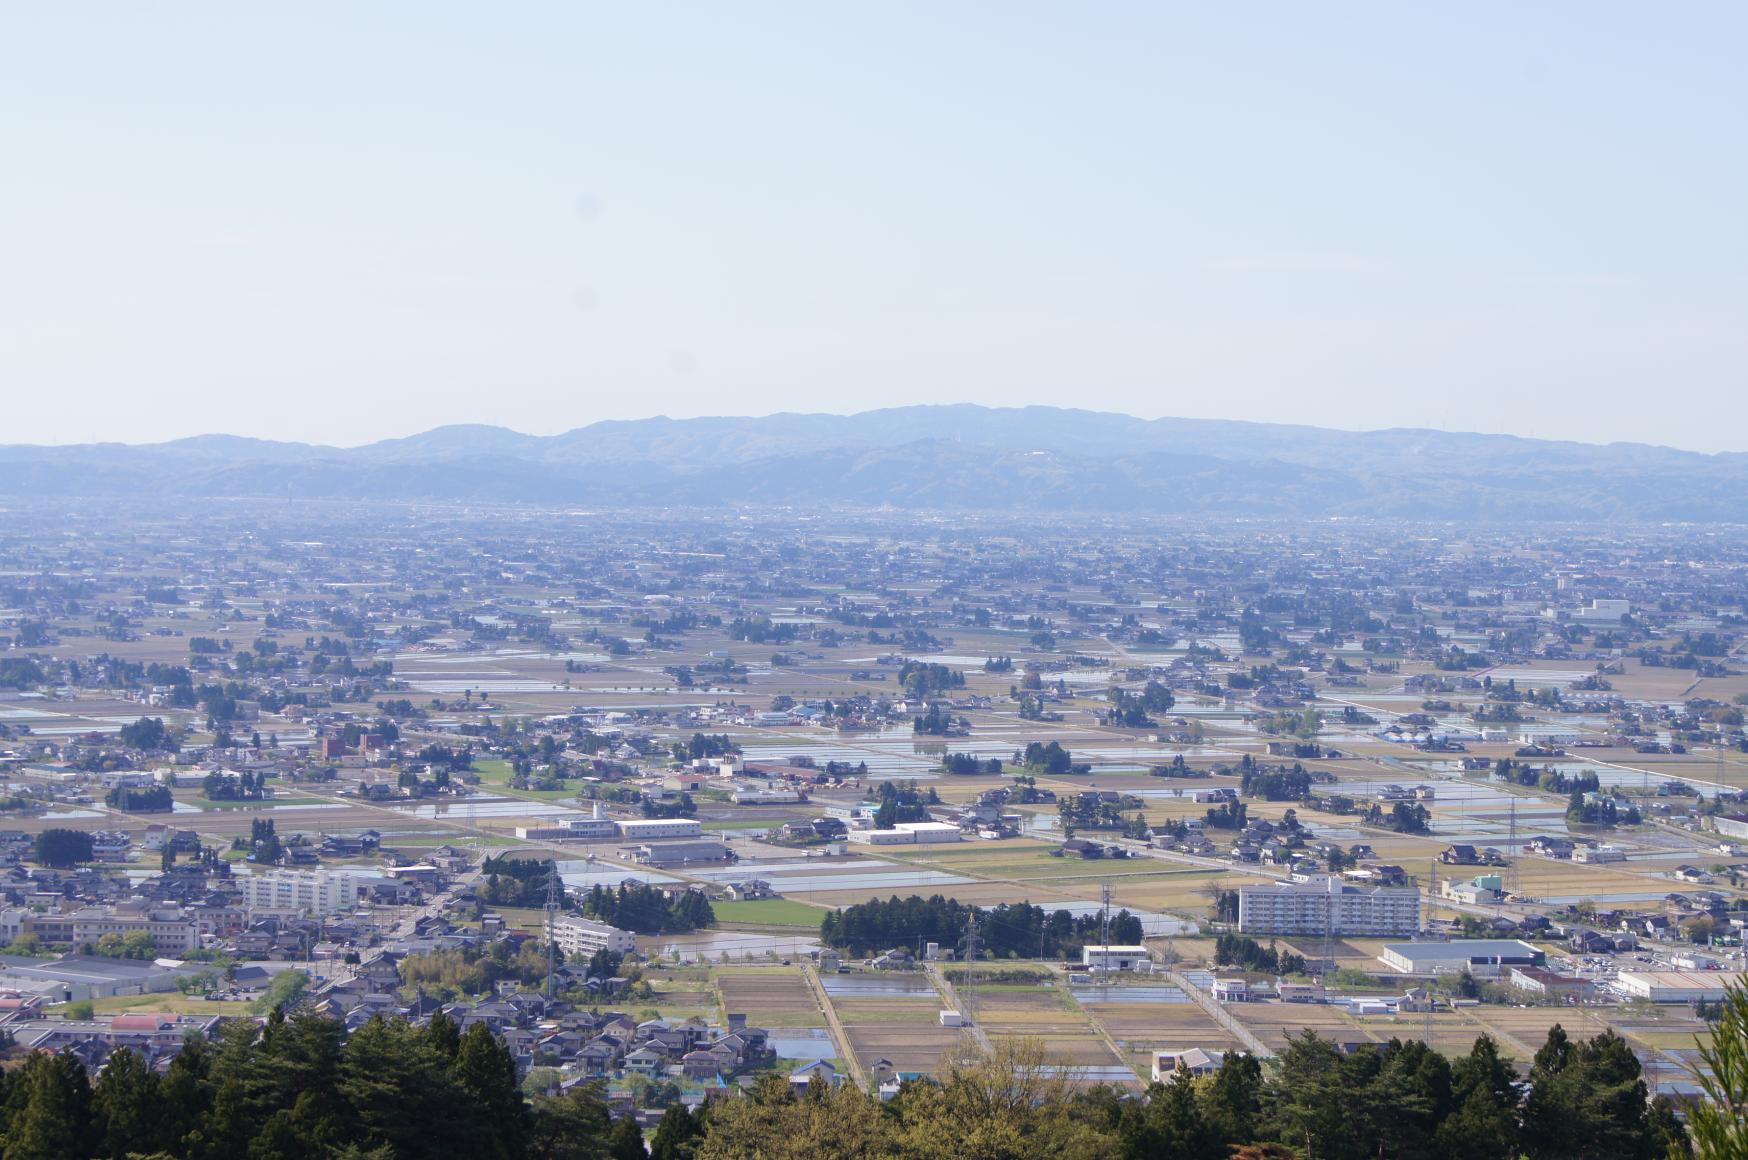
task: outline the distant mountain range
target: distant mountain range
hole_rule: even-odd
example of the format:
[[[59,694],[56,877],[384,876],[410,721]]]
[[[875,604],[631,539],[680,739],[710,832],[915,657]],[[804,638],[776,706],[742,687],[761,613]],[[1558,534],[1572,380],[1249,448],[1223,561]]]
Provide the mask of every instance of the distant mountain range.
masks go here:
[[[542,438],[492,426],[451,426],[349,449],[210,434],[161,444],[0,445],[0,494],[37,497],[124,496],[370,498],[651,506],[736,504],[1311,517],[1334,515],[1434,519],[1740,522],[1748,519],[1748,453],[1704,454],[1639,444],[1598,445],[1413,429],[1349,432],[1314,427],[1218,420],[1158,419],[1049,407],[1004,408],[948,405],[891,408],[847,416],[785,413],[759,417],[609,421]]]

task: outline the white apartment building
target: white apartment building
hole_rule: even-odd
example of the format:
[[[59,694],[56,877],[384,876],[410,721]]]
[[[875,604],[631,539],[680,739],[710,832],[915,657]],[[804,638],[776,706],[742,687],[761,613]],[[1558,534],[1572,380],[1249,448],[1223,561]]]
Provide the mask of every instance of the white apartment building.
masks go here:
[[[1376,937],[1409,937],[1420,929],[1420,896],[1418,887],[1354,886],[1330,875],[1310,875],[1299,881],[1239,887],[1239,931],[1244,933]]]
[[[245,904],[251,908],[294,910],[318,914],[329,914],[351,909],[357,902],[359,894],[358,876],[322,868],[311,870],[278,870],[239,879]]]
[[[635,937],[632,933],[598,921],[572,916],[557,916],[549,927],[548,936],[564,954],[567,960],[584,959],[603,949],[620,954],[629,953],[635,950]]]

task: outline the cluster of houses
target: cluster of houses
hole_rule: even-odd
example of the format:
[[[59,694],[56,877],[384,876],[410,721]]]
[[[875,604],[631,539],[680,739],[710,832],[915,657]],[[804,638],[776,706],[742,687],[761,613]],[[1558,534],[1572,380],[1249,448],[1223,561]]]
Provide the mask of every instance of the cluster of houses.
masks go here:
[[[560,966],[555,983],[566,994],[584,993],[591,1001],[587,1007],[506,982],[499,993],[474,1002],[444,1001],[420,994],[410,999],[402,996],[401,954],[383,952],[363,961],[348,976],[325,985],[311,995],[312,1010],[355,1029],[374,1017],[399,1018],[423,1025],[439,1012],[465,1029],[481,1023],[499,1037],[523,1070],[537,1066],[558,1068],[567,1084],[639,1076],[652,1080],[668,1080],[706,1092],[726,1089],[738,1077],[768,1066],[777,1058],[767,1029],[749,1025],[744,1014],[728,1013],[724,1026],[714,1026],[700,1019],[674,1021],[600,1010],[596,1003],[609,1002],[624,990],[625,980],[589,977],[581,967]]]

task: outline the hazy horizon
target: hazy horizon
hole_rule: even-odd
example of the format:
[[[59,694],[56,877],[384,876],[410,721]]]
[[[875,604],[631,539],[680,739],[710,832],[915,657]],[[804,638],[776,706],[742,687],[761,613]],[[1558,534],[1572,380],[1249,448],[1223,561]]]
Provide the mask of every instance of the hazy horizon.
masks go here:
[[[1300,7],[891,5],[862,9],[758,3],[678,10],[542,3],[489,14],[462,5],[38,7],[19,12],[0,48],[0,94],[11,178],[0,185],[0,442],[157,442],[209,432],[349,446],[464,422],[551,434],[609,419],[864,410],[928,402],[1062,405],[1152,417],[1240,419],[1362,430],[1413,428],[1747,452],[1748,152],[1734,146],[1748,81],[1735,59],[1748,9],[1715,2],[1656,12],[1627,4]]]
[[[767,412],[763,414],[718,413],[694,415],[653,414],[600,420],[552,430],[534,430],[506,421],[465,420],[394,432],[370,439],[303,440],[274,436],[258,436],[227,430],[199,430],[162,439],[129,439],[46,441],[37,442],[0,438],[0,446],[74,447],[97,443],[130,446],[145,446],[208,438],[258,439],[350,450],[378,443],[413,438],[443,429],[476,427],[497,429],[534,437],[553,437],[591,426],[597,422],[627,422],[710,420],[761,420],[784,416],[824,415],[848,418],[894,408],[871,408],[859,411],[821,410]],[[1601,441],[1447,428],[1409,427],[1353,427],[1332,423],[1286,423],[1277,420],[1169,415],[1146,416],[1091,407],[1063,407],[1068,411],[1120,416],[1145,422],[1180,419],[1195,421],[1251,423],[1308,427],[1358,434],[1376,434],[1394,431],[1429,431],[1454,435],[1502,435],[1509,438],[1540,439],[1577,443],[1589,446],[1646,446],[1706,455],[1743,454],[1730,448],[1713,451],[1636,439]],[[986,406],[996,410],[1055,406],[1051,404],[1019,404],[1010,409],[991,404],[919,403],[898,406]]]

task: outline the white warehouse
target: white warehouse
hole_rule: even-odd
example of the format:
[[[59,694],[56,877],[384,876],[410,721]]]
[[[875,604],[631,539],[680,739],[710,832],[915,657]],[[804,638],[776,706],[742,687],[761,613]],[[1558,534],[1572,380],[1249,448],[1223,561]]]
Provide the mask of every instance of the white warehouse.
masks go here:
[[[851,842],[872,845],[902,845],[961,841],[963,836],[958,826],[949,823],[931,822],[915,822],[911,823],[900,823],[888,829],[850,830],[847,836]]]
[[[672,819],[648,819],[623,821],[618,823],[621,836],[627,840],[642,842],[654,840],[701,837],[701,824],[697,819],[676,818]]]

